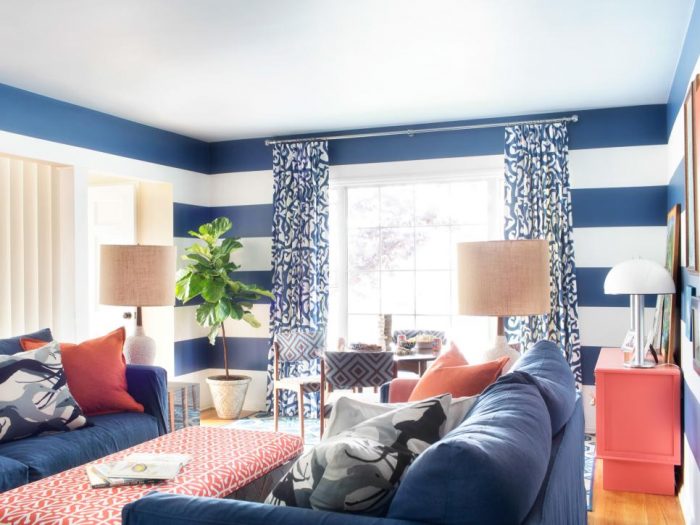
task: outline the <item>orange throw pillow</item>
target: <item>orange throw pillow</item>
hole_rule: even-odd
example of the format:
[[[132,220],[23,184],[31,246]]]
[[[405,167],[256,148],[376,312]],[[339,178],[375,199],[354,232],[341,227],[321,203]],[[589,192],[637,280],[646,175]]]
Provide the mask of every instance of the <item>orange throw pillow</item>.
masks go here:
[[[478,395],[499,377],[503,368],[508,361],[507,356],[497,360],[477,365],[430,367],[420,379],[411,394],[408,401],[417,401],[447,393],[455,397],[471,396]]]
[[[125,331],[123,327],[104,336],[86,341],[79,344],[65,343],[60,344],[63,365],[69,390],[85,414],[90,416],[127,411],[143,412],[144,408],[127,392],[126,365],[122,352],[125,338]],[[24,350],[32,350],[48,344],[44,341],[28,338],[24,338],[19,342]]]
[[[456,345],[452,342],[448,351],[440,355],[432,364],[429,368],[437,368],[449,366],[463,366],[468,365],[468,362]]]

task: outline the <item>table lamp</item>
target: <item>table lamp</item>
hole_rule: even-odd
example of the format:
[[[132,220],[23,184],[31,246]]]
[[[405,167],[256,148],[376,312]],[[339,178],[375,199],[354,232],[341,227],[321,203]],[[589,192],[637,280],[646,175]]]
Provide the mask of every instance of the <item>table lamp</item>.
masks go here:
[[[604,284],[604,293],[609,294],[631,294],[631,315],[633,320],[632,325],[635,332],[635,343],[633,356],[631,360],[625,363],[625,367],[638,368],[650,368],[656,365],[646,360],[646,350],[644,338],[644,294],[673,294],[677,291],[671,274],[662,265],[650,260],[638,258],[625,261],[616,265],[608,272]]]
[[[175,246],[137,245],[102,245],[100,253],[100,304],[136,307],[136,328],[134,334],[127,338],[124,345],[124,352],[127,363],[136,364],[153,364],[156,349],[154,340],[146,335],[143,329],[141,308],[145,306],[174,306],[175,270]]]
[[[544,240],[510,240],[504,241],[470,242],[457,244],[458,264],[458,313],[462,315],[485,316],[498,316],[497,338],[493,350],[508,349],[504,333],[504,317],[543,314],[550,312],[550,285],[548,243]]]

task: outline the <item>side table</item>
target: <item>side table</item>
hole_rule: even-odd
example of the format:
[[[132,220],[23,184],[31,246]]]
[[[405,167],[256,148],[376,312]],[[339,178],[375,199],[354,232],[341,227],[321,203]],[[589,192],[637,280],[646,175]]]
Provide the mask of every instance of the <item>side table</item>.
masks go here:
[[[393,357],[397,363],[398,369],[400,371],[409,371],[417,373],[419,377],[423,375],[427,369],[430,363],[436,359],[438,356],[432,353],[428,354],[417,353],[399,356]]]
[[[193,426],[199,426],[200,422],[200,397],[199,392],[200,386],[198,383],[176,382],[169,382],[167,387],[168,395],[169,419],[169,426],[170,432],[183,428]]]
[[[624,363],[624,353],[618,348],[603,348],[595,367],[596,389],[596,405],[597,455],[603,462],[603,489],[658,494],[673,495],[675,491],[674,465],[680,465],[681,443],[680,403],[681,385],[681,373],[676,365],[665,364],[650,368],[625,368]]]

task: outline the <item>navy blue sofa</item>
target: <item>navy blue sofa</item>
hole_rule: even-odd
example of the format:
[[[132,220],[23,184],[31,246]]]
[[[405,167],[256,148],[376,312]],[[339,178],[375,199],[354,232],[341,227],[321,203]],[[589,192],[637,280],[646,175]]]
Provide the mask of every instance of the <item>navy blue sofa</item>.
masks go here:
[[[89,425],[73,431],[41,435],[0,444],[0,492],[5,491],[77,466],[157,437],[167,432],[167,379],[165,370],[158,367],[135,365],[128,365],[126,374],[129,393],[144,406],[144,413],[127,412],[88,417]],[[18,352],[19,338],[0,340],[0,353],[5,355]],[[28,336],[50,341],[51,333],[46,329]]]
[[[182,525],[186,524],[227,525],[325,525],[512,524],[585,524],[587,520],[583,475],[584,461],[584,424],[581,398],[577,393],[569,366],[556,345],[550,342],[540,342],[520,359],[512,371],[502,377],[481,394],[461,425],[421,454],[406,472],[392,502],[386,517],[378,518],[232,500],[198,498],[154,492],[124,507],[122,517],[125,525]]]

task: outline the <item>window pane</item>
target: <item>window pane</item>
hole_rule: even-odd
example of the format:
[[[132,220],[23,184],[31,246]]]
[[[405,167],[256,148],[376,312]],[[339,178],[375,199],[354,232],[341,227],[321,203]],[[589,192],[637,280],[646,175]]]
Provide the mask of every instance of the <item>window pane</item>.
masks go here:
[[[385,186],[380,189],[381,197],[381,211],[380,224],[384,227],[409,226],[413,225],[414,221],[414,187],[411,185],[403,185],[399,186]]]
[[[475,226],[469,226],[453,227],[451,230],[451,250],[452,268],[457,268],[457,244],[461,242],[467,242],[484,241],[489,239],[487,225],[479,225]]]
[[[446,183],[436,183],[434,184],[423,184],[415,186],[415,209],[416,225],[448,225],[450,221],[450,185]]]
[[[449,269],[450,265],[450,231],[449,227],[417,227],[415,230],[415,247],[416,269]]]
[[[348,343],[354,343],[359,342],[376,344],[379,339],[379,320],[377,315],[348,315]]]
[[[415,275],[416,287],[416,314],[449,314],[451,310],[450,299],[450,271],[417,271]]]
[[[451,193],[452,224],[479,224],[488,222],[488,184],[485,180],[476,182],[456,183],[451,184]]]
[[[403,330],[414,329],[416,325],[415,316],[411,315],[392,315],[392,331]]]
[[[381,266],[381,270],[411,270],[415,267],[414,250],[414,232],[412,228],[381,228],[382,243]]]
[[[380,303],[379,272],[354,272],[349,274],[348,279],[348,313],[369,313],[380,314]]]
[[[348,226],[351,227],[377,226],[379,222],[379,190],[376,186],[366,188],[347,188],[348,202]]]
[[[446,315],[440,316],[416,315],[416,328],[420,330],[440,330],[446,333],[450,332],[450,317]]]
[[[413,314],[415,301],[414,280],[414,273],[409,271],[399,271],[395,272],[382,272],[381,279],[381,311],[385,314]]]
[[[361,228],[359,229],[353,229],[348,232],[348,271],[375,271],[379,269],[380,258],[379,254],[380,238],[380,230],[377,228]]]

